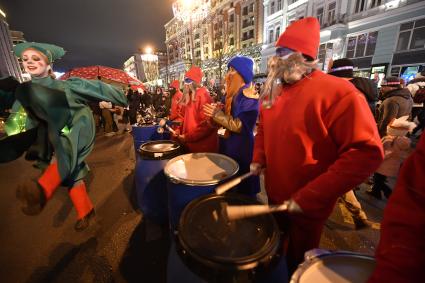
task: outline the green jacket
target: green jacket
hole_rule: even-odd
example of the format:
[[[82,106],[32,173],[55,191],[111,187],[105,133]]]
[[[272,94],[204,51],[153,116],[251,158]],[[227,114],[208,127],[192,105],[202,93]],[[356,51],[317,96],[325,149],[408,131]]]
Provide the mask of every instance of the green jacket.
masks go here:
[[[117,105],[125,107],[127,103],[124,93],[110,85],[99,81],[91,81],[78,78],[71,78],[65,81],[55,80],[47,76],[46,78],[33,78],[31,82],[20,84],[11,89],[4,87],[0,80],[0,101],[0,109],[10,107],[11,97],[16,100],[13,106],[12,111],[22,106],[27,114],[24,133],[27,141],[32,138],[34,142],[29,158],[44,161],[50,160],[53,150],[58,163],[59,172],[64,185],[71,184],[83,178],[88,173],[88,167],[84,161],[94,147],[95,127],[92,113],[88,105],[89,101],[109,101]],[[3,147],[0,140],[0,162],[3,155],[7,150],[7,141]],[[37,133],[34,139],[35,127]],[[10,158],[4,160],[9,162]]]

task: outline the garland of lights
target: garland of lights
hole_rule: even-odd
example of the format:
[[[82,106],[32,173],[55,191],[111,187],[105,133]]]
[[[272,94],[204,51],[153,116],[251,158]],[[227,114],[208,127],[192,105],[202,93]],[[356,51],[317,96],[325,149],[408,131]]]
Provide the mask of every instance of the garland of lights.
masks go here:
[[[197,22],[207,17],[210,11],[211,5],[211,0],[204,0],[200,1],[192,0],[177,0],[172,4],[173,12],[174,16],[179,20],[184,22],[193,21]]]

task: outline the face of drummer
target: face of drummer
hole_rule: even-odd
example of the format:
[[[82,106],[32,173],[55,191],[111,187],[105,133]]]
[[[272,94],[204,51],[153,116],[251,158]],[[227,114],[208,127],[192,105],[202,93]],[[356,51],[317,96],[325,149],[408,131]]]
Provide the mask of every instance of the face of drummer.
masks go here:
[[[46,56],[42,53],[34,49],[26,49],[22,54],[22,59],[25,70],[27,72],[32,76],[30,77],[36,77],[43,78],[48,76],[49,75],[49,71],[51,68]]]

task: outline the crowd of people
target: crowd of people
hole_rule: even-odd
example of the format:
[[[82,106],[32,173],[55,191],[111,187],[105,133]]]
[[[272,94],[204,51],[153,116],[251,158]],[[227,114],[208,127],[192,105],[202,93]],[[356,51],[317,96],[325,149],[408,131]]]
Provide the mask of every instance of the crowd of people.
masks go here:
[[[253,83],[253,60],[245,56],[236,56],[228,60],[224,94],[214,95],[203,85],[203,71],[194,65],[186,73],[183,82],[173,81],[167,91],[159,87],[152,93],[142,89],[128,89],[125,97],[123,93],[101,82],[95,83],[73,78],[59,83],[49,77],[50,63],[64,54],[56,47],[34,44],[17,46],[16,54],[23,58],[24,64],[33,77],[34,94],[40,94],[40,104],[35,100],[29,101],[21,95],[19,86],[9,100],[2,91],[1,106],[16,109],[23,107],[37,126],[28,128],[37,131],[31,141],[15,151],[17,157],[25,150],[29,156],[45,163],[42,176],[35,182],[27,182],[22,188],[23,211],[28,214],[38,214],[60,184],[66,184],[78,213],[77,230],[86,228],[94,210],[81,179],[86,174],[84,159],[93,147],[95,125],[87,133],[86,128],[92,125],[87,104],[89,104],[96,122],[102,120],[105,135],[114,132],[114,115],[116,123],[124,125],[124,130],[137,123],[149,122],[146,117],[167,118],[175,122],[172,138],[180,142],[187,152],[217,152],[228,156],[238,162],[240,169],[237,174],[254,173],[236,188],[239,193],[255,198],[260,189],[259,175],[264,174],[266,192],[270,204],[287,204],[287,211],[276,215],[280,227],[285,232],[284,245],[290,275],[304,259],[304,252],[318,247],[323,227],[339,198],[351,209],[356,228],[368,227],[367,218],[355,196],[354,189],[367,179],[373,180],[369,194],[375,198],[389,197],[388,207],[385,211],[377,257],[377,267],[370,282],[417,282],[417,278],[424,278],[425,252],[425,173],[425,140],[419,136],[424,126],[424,107],[419,104],[425,85],[425,73],[420,73],[406,87],[400,78],[388,77],[382,82],[379,92],[372,80],[353,77],[354,62],[345,58],[330,62],[328,74],[316,69],[321,27],[316,18],[304,18],[289,25],[276,43],[276,55],[269,60],[267,81],[262,85]],[[41,103],[48,98],[62,106],[61,113],[68,113],[67,120],[58,119],[56,108],[48,108],[49,103]],[[398,177],[394,192],[385,181],[389,177]],[[31,151],[32,144],[44,145],[45,155],[39,149]],[[411,143],[411,139],[419,139],[415,150]],[[61,95],[49,93],[56,89]],[[42,143],[41,138],[47,139],[49,143]],[[0,149],[6,151],[2,141]],[[26,136],[36,132],[26,131]]]

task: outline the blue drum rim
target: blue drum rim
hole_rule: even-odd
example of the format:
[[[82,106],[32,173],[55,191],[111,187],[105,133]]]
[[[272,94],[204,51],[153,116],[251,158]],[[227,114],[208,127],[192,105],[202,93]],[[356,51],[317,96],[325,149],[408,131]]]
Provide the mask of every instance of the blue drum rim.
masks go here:
[[[203,153],[191,153],[180,155],[169,160],[164,168],[164,172],[167,177],[172,183],[188,185],[189,186],[207,186],[216,185],[236,175],[239,171],[239,164],[233,159],[225,155],[216,153],[205,152]],[[184,157],[190,155],[212,155],[221,157],[229,161],[235,165],[235,171],[231,174],[220,180],[199,181],[195,181],[188,179],[181,178],[177,176],[172,175],[169,171],[169,167],[175,162],[179,159],[183,159]]]
[[[326,253],[315,256],[307,259],[302,263],[301,263],[291,277],[290,282],[288,283],[299,283],[302,276],[306,271],[306,270],[314,265],[323,259],[328,257],[341,256],[349,256],[357,258],[365,259],[370,260],[374,262],[376,262],[375,258],[372,256],[364,254],[346,251],[329,251],[329,253]]]

